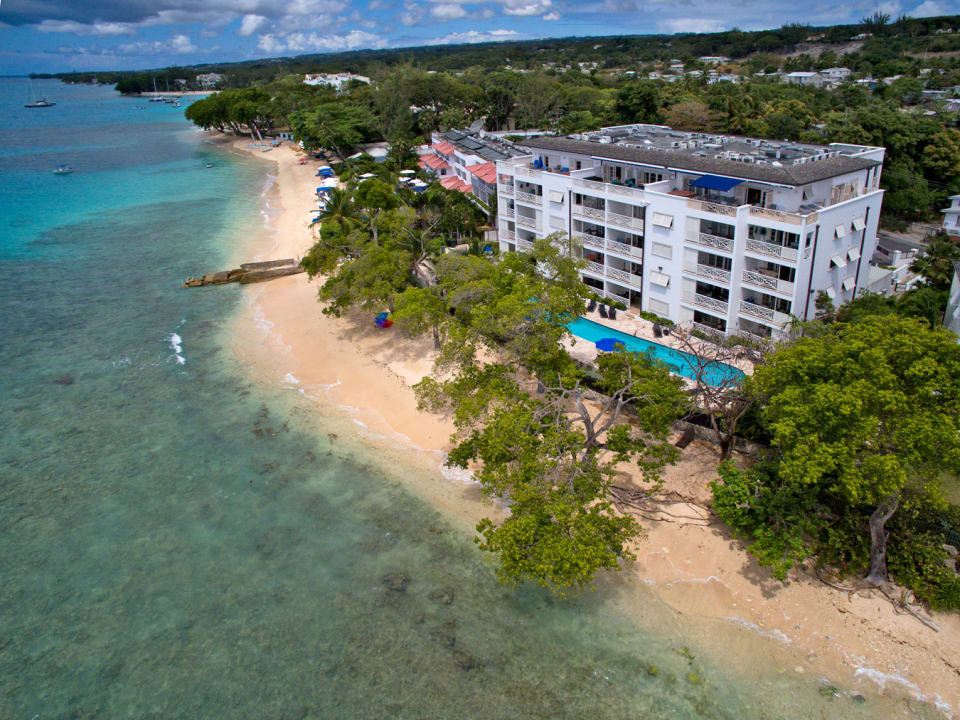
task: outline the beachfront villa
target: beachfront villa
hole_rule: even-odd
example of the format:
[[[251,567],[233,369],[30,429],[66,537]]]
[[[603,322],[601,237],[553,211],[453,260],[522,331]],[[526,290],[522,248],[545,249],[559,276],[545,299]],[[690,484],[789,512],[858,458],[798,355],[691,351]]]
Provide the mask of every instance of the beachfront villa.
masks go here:
[[[677,131],[661,126],[631,124],[568,137],[540,137],[520,141],[524,155],[496,161],[500,251],[529,250],[534,240],[556,232],[572,234],[582,245],[582,280],[602,295],[706,333],[770,338],[781,334],[792,318],[813,319],[817,295],[823,290],[839,306],[869,284],[869,264],[877,245],[876,234],[883,194],[879,184],[884,148],[843,144],[820,145]]]
[[[370,77],[348,73],[320,73],[318,74],[305,74],[303,82],[308,85],[315,86],[323,85],[331,87],[338,91],[342,90],[344,85],[352,81],[356,81],[370,85]]]

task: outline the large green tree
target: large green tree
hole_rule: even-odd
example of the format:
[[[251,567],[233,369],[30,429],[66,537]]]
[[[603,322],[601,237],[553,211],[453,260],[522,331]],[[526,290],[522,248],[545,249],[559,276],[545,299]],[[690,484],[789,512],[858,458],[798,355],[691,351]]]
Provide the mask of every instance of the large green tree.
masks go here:
[[[960,473],[960,346],[948,332],[917,319],[892,316],[868,317],[855,324],[837,324],[815,337],[805,337],[774,352],[766,365],[757,368],[753,382],[766,399],[763,415],[779,455],[778,479],[791,493],[808,498],[829,498],[842,514],[859,518],[871,541],[866,583],[883,587],[889,580],[886,557],[886,525],[907,498],[937,498],[942,473]]]

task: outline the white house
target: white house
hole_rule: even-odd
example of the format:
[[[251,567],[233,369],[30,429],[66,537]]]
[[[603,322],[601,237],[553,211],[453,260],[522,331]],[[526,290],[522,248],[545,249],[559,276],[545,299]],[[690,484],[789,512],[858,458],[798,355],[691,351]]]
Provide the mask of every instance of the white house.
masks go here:
[[[216,73],[208,73],[197,75],[195,79],[198,85],[203,89],[214,89],[218,83],[223,80],[223,75]]]
[[[730,61],[730,58],[725,56],[703,56],[699,58],[700,62],[710,65],[715,65],[725,63]]]
[[[852,72],[849,68],[843,67],[832,67],[834,68],[829,68],[819,71],[821,76],[827,79],[835,81],[842,82],[848,79]]]
[[[534,240],[556,232],[569,233],[582,244],[583,281],[603,295],[705,332],[775,337],[793,318],[813,318],[817,293],[824,290],[838,305],[850,300],[868,284],[869,261],[874,252],[883,191],[878,188],[885,149],[847,144],[819,145],[676,131],[662,126],[632,124],[569,137],[541,137],[517,142],[530,154],[497,162],[499,207],[499,242],[502,251],[529,250]]]
[[[313,86],[323,85],[332,87],[339,92],[344,85],[351,81],[357,81],[368,84],[370,83],[369,77],[347,73],[338,73],[332,74],[323,73],[319,74],[308,74],[304,76],[304,83]]]
[[[940,210],[943,214],[943,218],[941,226],[944,232],[949,235],[957,237],[960,236],[960,194],[949,196],[951,203],[951,207]]]
[[[794,84],[817,87],[822,87],[824,83],[824,77],[817,72],[805,71],[794,71],[786,74],[782,76],[782,81]]]

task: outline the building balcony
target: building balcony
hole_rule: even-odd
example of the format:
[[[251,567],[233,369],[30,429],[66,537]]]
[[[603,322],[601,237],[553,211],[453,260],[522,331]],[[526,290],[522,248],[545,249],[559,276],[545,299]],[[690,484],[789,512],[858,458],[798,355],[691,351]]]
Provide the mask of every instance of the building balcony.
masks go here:
[[[763,306],[744,300],[741,300],[739,310],[740,314],[766,322],[781,328],[791,321],[790,315],[778,312],[770,308]]]
[[[504,218],[510,218],[514,217],[515,213],[514,209],[509,207],[504,206],[500,206],[498,211],[500,216]]]
[[[498,183],[497,186],[499,192],[512,196],[514,192],[514,187],[512,184]]]
[[[583,205],[573,204],[572,209],[573,214],[589,219],[604,222],[605,218],[604,210],[595,208],[588,207]],[[520,199],[518,194],[518,200]]]
[[[605,249],[605,242],[603,238],[586,233],[574,232],[573,235],[574,239],[586,246],[602,250]]]
[[[686,234],[686,242],[706,247],[713,249],[717,249],[732,253],[734,248],[734,240],[693,230],[688,230]]]
[[[605,270],[604,265],[588,260],[583,261],[585,264],[583,269],[592,272],[601,276],[601,277],[605,275]]]
[[[535,230],[539,230],[539,223],[537,219],[523,215],[517,214],[515,218],[516,224],[520,226]]]
[[[795,248],[791,248],[758,240],[747,238],[745,248],[748,252],[752,252],[766,256],[796,262],[798,255],[798,250]]]
[[[573,178],[573,187],[577,193],[602,197],[612,197],[618,200],[638,204],[644,202],[644,191],[638,188],[578,178]]]
[[[760,272],[745,270],[742,275],[742,280],[744,284],[788,294],[792,296],[795,291],[795,284]]]
[[[520,191],[516,191],[516,201],[539,206],[542,205],[543,200],[541,196],[534,195],[530,193]]]
[[[684,272],[720,282],[726,284],[730,284],[731,272],[718,268],[702,264],[684,263],[683,268]]]
[[[498,234],[498,239],[503,240],[513,241],[515,238],[515,232],[507,229],[501,229]]]
[[[518,250],[525,251],[533,251],[533,243],[529,241],[518,239],[517,242],[517,246]]]
[[[627,243],[617,241],[608,238],[605,242],[606,249],[612,252],[627,256],[639,262],[643,257],[643,248],[634,246]]]
[[[683,295],[683,301],[726,316],[729,306],[728,302],[697,293],[685,292]]]
[[[606,216],[606,223],[641,232],[643,231],[644,223],[642,219],[624,215],[615,212],[607,211]]]
[[[725,333],[717,328],[693,321],[691,321],[691,325],[692,329],[700,332],[710,337],[721,339],[725,337]]]
[[[819,215],[818,211],[807,215],[777,210],[751,205],[749,212],[750,216],[772,220],[779,222],[800,225],[806,220],[809,223],[817,222]]]
[[[703,211],[734,218],[737,216],[737,207],[714,202],[710,202],[691,198],[687,200],[687,209]]]

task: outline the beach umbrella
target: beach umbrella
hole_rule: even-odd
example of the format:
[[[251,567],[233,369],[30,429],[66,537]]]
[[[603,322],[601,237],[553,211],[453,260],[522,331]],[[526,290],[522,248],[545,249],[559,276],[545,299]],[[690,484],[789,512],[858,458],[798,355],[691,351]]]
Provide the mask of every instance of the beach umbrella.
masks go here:
[[[600,351],[611,352],[625,348],[624,342],[615,338],[603,338],[595,342],[596,349]]]

